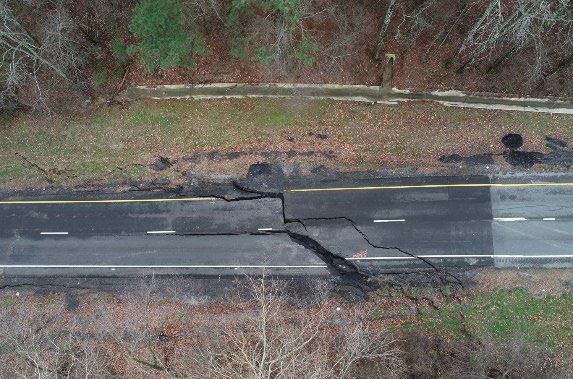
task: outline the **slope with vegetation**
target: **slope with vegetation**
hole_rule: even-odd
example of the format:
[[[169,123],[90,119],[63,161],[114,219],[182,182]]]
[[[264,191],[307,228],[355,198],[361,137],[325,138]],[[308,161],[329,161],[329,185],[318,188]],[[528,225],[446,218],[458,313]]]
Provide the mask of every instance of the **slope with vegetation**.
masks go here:
[[[528,0],[515,1],[487,0],[399,0],[377,1],[249,0],[245,1],[213,0],[126,1],[114,0],[77,1],[57,0],[1,0],[0,5],[0,45],[3,52],[0,68],[1,105],[4,111],[17,107],[58,110],[111,100],[123,85],[168,83],[239,82],[281,81],[380,84],[385,53],[396,54],[395,85],[420,89],[457,89],[478,92],[494,92],[562,96],[571,96],[571,71],[573,40],[573,12],[570,1]]]
[[[349,303],[331,294],[331,282],[317,281],[305,283],[263,278],[245,278],[237,282],[218,299],[197,301],[202,297],[201,284],[185,278],[169,280],[149,278],[138,285],[132,283],[124,294],[115,294],[68,289],[66,294],[36,295],[11,291],[0,296],[0,377],[81,378],[249,378],[253,379],[314,378],[318,379],[345,378],[569,378],[573,362],[571,328],[573,305],[570,292],[548,291],[539,296],[531,285],[532,280],[521,279],[520,289],[473,288],[462,290],[446,287],[412,286],[390,279],[367,299],[358,303]],[[532,271],[519,273],[534,278],[545,286],[560,279],[571,280],[571,272]],[[486,272],[484,276],[499,277],[499,271]]]

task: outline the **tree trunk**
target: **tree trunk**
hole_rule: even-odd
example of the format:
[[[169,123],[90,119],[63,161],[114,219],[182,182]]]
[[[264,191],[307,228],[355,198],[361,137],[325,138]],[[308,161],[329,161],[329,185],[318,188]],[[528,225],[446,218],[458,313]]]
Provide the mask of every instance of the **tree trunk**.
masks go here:
[[[386,34],[387,29],[390,23],[394,10],[396,6],[397,0],[391,0],[387,10],[384,21],[380,30],[380,31],[376,48],[375,58],[376,62],[380,60],[380,55],[382,48],[384,38]]]

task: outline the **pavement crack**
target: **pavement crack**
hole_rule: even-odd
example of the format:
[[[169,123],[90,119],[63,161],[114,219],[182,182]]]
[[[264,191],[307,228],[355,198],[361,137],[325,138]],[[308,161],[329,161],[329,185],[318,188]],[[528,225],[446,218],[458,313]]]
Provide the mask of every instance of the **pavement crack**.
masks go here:
[[[327,217],[305,218],[301,219],[285,220],[285,223],[292,222],[298,222],[304,225],[304,221],[329,220],[345,220],[359,233],[367,244],[375,248],[386,250],[395,250],[401,253],[421,261],[432,268],[439,276],[442,282],[446,282],[443,277],[443,275],[453,278],[460,286],[462,288],[464,288],[462,281],[454,275],[447,271],[442,270],[427,259],[410,253],[399,247],[395,246],[385,246],[374,244],[369,238],[356,224],[351,218],[344,216],[337,216],[335,217]]]
[[[292,241],[313,252],[326,263],[329,269],[340,277],[344,282],[349,283],[357,287],[363,292],[367,292],[377,287],[372,279],[376,278],[374,274],[360,268],[353,262],[329,250],[321,242],[310,236],[305,221],[318,220],[345,220],[359,233],[367,244],[375,248],[387,250],[394,250],[423,262],[437,273],[442,284],[448,284],[447,276],[452,278],[460,287],[464,288],[462,281],[454,275],[441,269],[427,259],[412,254],[399,247],[378,245],[373,243],[367,235],[356,224],[354,220],[345,216],[305,218],[286,218],[284,194],[280,191],[265,191],[249,188],[233,180],[233,188],[241,192],[254,195],[252,196],[241,196],[233,198],[218,195],[208,196],[229,202],[242,201],[248,201],[266,198],[280,199],[285,229],[255,232],[221,233],[203,233],[199,234],[193,233],[187,233],[183,235],[256,235],[287,234]],[[297,224],[301,226],[305,233],[294,231],[288,229],[288,224]]]
[[[365,291],[373,289],[373,287],[369,280],[372,275],[365,271],[361,270],[352,262],[332,252],[315,239],[305,234],[295,232],[286,230],[287,235],[295,242],[309,250],[314,252],[327,264],[329,268],[341,277],[344,281],[348,281],[352,284],[357,285],[361,290]]]
[[[235,181],[232,183],[234,188],[243,192],[257,195],[257,198],[275,198],[281,200],[283,219],[285,226],[289,224],[296,223],[300,225],[304,229],[305,233],[296,232],[289,229],[269,231],[261,234],[287,234],[291,240],[309,250],[313,252],[327,264],[329,269],[345,281],[351,283],[356,286],[362,291],[367,291],[373,289],[373,285],[368,281],[373,275],[360,269],[354,263],[332,252],[315,239],[308,235],[308,228],[302,220],[290,219],[286,219],[284,194],[279,191],[274,192],[257,190],[246,187]]]

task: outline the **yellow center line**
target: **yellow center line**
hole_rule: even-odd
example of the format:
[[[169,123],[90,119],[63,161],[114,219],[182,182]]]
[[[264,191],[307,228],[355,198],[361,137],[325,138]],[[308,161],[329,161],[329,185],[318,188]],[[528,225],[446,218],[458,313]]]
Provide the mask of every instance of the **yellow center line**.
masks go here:
[[[146,202],[164,202],[187,201],[209,201],[218,200],[217,198],[209,197],[197,197],[195,198],[169,198],[147,199],[125,199],[103,200],[49,200],[27,201],[0,201],[0,204],[63,204],[86,203],[123,203]]]
[[[443,184],[421,185],[382,186],[352,187],[328,188],[319,188],[297,189],[288,190],[285,192],[307,192],[330,191],[368,190],[397,189],[435,188],[462,187],[524,187],[547,186],[573,186],[573,185],[570,181],[565,183],[490,183],[457,184]]]
[[[565,182],[563,183],[483,183],[461,184],[442,184],[420,185],[383,186],[347,187],[318,188],[296,189],[287,190],[284,192],[309,192],[332,191],[367,190],[400,189],[446,188],[451,187],[530,187],[543,186],[547,187],[552,186],[573,186],[573,182]],[[196,197],[192,198],[168,198],[146,199],[123,199],[101,200],[41,200],[19,201],[0,201],[0,204],[63,204],[86,203],[126,203],[149,202],[165,202],[188,201],[213,201],[219,199],[212,197]]]

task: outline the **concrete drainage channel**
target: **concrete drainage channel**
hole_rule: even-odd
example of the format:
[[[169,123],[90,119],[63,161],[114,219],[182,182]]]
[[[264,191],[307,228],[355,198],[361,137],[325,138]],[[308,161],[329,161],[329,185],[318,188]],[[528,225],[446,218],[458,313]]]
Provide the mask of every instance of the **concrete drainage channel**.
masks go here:
[[[126,101],[142,99],[194,99],[239,98],[295,98],[328,99],[386,104],[396,104],[401,101],[433,101],[447,106],[486,109],[508,110],[564,114],[573,114],[573,103],[568,99],[532,98],[491,97],[470,95],[457,91],[416,92],[394,88],[388,89],[380,86],[322,84],[298,84],[276,83],[257,84],[239,83],[214,83],[210,84],[186,85],[162,85],[153,87],[141,86],[129,88],[122,92],[118,98]]]

